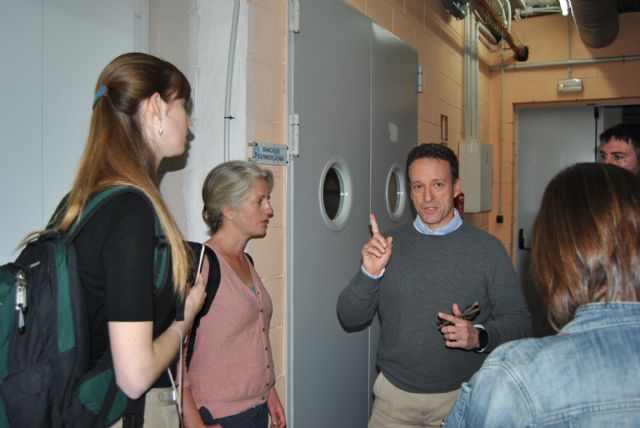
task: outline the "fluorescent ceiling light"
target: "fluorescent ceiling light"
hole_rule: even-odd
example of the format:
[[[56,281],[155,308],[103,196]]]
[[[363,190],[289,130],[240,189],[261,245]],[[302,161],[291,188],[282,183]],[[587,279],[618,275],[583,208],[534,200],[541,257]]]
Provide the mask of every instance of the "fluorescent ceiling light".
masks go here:
[[[569,9],[568,0],[559,0],[560,5],[562,13],[563,16],[567,16],[569,11]]]

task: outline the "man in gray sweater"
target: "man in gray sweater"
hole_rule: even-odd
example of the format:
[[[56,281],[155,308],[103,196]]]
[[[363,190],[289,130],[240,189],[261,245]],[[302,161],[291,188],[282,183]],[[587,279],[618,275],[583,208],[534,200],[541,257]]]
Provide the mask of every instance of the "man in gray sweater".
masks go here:
[[[377,310],[381,326],[377,362],[380,373],[374,385],[375,402],[368,428],[399,427],[438,427],[455,401],[462,382],[467,381],[482,364],[488,352],[503,342],[531,335],[531,320],[514,268],[500,240],[464,222],[453,206],[454,197],[460,193],[457,157],[453,151],[441,144],[423,144],[414,148],[408,155],[407,170],[411,198],[417,215],[413,223],[383,236],[378,229],[375,217],[371,215],[372,238],[362,248],[362,267],[339,296],[337,308],[340,320],[347,327],[363,326],[370,322]],[[462,308],[478,301],[480,310],[472,322],[462,318]]]

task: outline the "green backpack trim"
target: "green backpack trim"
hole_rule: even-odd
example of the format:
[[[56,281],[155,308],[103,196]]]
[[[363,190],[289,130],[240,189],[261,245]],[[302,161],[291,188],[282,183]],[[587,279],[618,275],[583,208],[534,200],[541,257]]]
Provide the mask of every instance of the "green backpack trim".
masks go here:
[[[115,382],[113,370],[108,369],[85,381],[80,386],[76,394],[78,398],[88,409],[97,414],[101,411],[108,391],[111,383]],[[128,399],[122,391],[118,388],[110,410],[107,415],[106,420],[107,425],[111,425],[121,417],[127,406]]]
[[[139,194],[151,205],[150,199],[140,190],[132,186],[114,186],[101,191],[90,199],[76,221],[69,230],[64,240],[54,240],[51,245],[60,246],[54,249],[57,258],[56,263],[56,269],[59,287],[58,296],[58,332],[68,332],[68,334],[60,334],[58,338],[58,345],[60,352],[64,352],[76,346],[74,331],[74,325],[72,313],[70,291],[68,287],[69,281],[68,263],[66,259],[67,251],[62,246],[71,245],[84,226],[93,215],[104,203],[121,194],[129,192]],[[169,248],[166,244],[161,225],[154,208],[151,206],[154,213],[154,225],[156,238],[159,242],[154,249],[154,284],[156,292],[160,291],[166,282],[169,256]]]
[[[76,346],[76,342],[71,300],[69,285],[70,280],[67,263],[67,256],[66,243],[62,240],[56,240],[48,243],[53,248],[53,252],[56,257],[55,264],[58,286],[58,309],[57,313],[58,317],[57,321],[58,325],[58,348],[60,353],[66,352]]]
[[[101,191],[90,199],[87,203],[82,213],[67,235],[66,242],[71,243],[87,221],[88,221],[99,206],[106,200],[121,194],[129,192],[141,195],[150,205],[154,214],[154,224],[156,243],[154,250],[154,286],[157,293],[162,290],[167,281],[169,256],[170,252],[161,224],[154,207],[146,194],[141,190],[134,186],[121,185],[107,188]]]
[[[13,287],[0,287],[0,339],[4,339],[0,343],[0,379],[4,379],[7,374],[7,362],[9,350],[10,333],[15,327],[15,317],[13,307],[15,303],[15,293]],[[13,283],[15,279],[14,275],[10,272],[8,268],[2,267],[0,270],[0,283]],[[9,423],[6,412],[4,401],[0,398],[0,427],[9,427]]]
[[[100,364],[89,372],[80,371],[81,367],[72,367],[70,356],[86,351],[85,346],[76,335],[84,328],[76,319],[80,315],[73,309],[78,303],[76,284],[78,275],[73,245],[74,240],[91,217],[104,205],[116,196],[126,193],[138,193],[152,207],[155,222],[154,273],[153,282],[156,293],[166,285],[171,254],[156,212],[147,196],[140,190],[132,186],[114,186],[97,193],[88,202],[78,219],[66,233],[60,234],[56,229],[57,214],[63,212],[66,199],[61,202],[44,234],[21,251],[16,262],[0,266],[0,385],[2,392],[0,399],[0,427],[9,427],[9,415],[34,422],[28,425],[40,425],[47,413],[56,414],[72,426],[89,426],[97,423],[111,425],[120,418],[127,407],[129,399],[117,386],[108,350],[104,357],[104,369]],[[34,313],[47,313],[47,318],[57,330],[57,341],[50,344],[57,350],[50,349],[51,355],[42,359],[43,354],[26,350],[31,346],[30,339],[15,339],[23,333],[18,330],[16,310],[16,275],[18,270],[37,274],[39,285],[44,285],[42,275],[46,272],[56,284],[57,293],[55,303],[43,306],[46,312],[32,311],[41,306],[29,300],[30,291],[26,297],[33,309],[28,314],[26,321],[27,334],[33,337]],[[24,390],[33,390],[38,396],[30,395],[28,400],[4,402],[6,392],[10,398]],[[48,399],[49,391],[53,391],[60,400],[57,404]],[[29,359],[19,359],[27,364],[16,364],[16,355],[29,355]],[[17,354],[10,349],[14,339],[20,350]],[[48,264],[29,264],[33,257]],[[35,365],[47,362],[47,366],[35,371]],[[42,299],[43,293],[39,291],[31,298]],[[53,370],[53,380],[46,374],[48,370]],[[46,410],[49,406],[56,406],[58,410]],[[48,345],[43,343],[36,345],[42,349]],[[37,290],[47,290],[38,285]],[[69,399],[75,396],[73,405]],[[35,404],[40,408],[31,409]]]

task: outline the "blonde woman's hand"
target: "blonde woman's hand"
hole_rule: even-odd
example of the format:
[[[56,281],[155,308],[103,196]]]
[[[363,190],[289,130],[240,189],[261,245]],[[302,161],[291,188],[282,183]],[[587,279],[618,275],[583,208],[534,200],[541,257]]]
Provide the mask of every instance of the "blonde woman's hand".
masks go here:
[[[271,421],[271,428],[286,428],[286,420],[285,411],[281,403],[277,393],[274,385],[271,389],[268,398],[267,403]]]
[[[185,335],[190,330],[196,316],[200,311],[205,301],[206,293],[205,282],[201,274],[197,274],[195,285],[189,290],[185,301],[184,316],[184,321]]]

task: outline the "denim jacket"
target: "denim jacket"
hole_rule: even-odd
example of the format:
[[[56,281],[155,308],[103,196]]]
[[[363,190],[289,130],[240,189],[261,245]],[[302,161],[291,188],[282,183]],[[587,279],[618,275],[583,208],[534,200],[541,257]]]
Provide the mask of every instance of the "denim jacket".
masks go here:
[[[575,318],[556,335],[538,339],[526,339],[505,343],[494,350],[469,382],[462,385],[460,395],[442,426],[449,427],[601,427],[627,427],[640,426],[640,303],[597,303],[584,305],[578,308]]]

